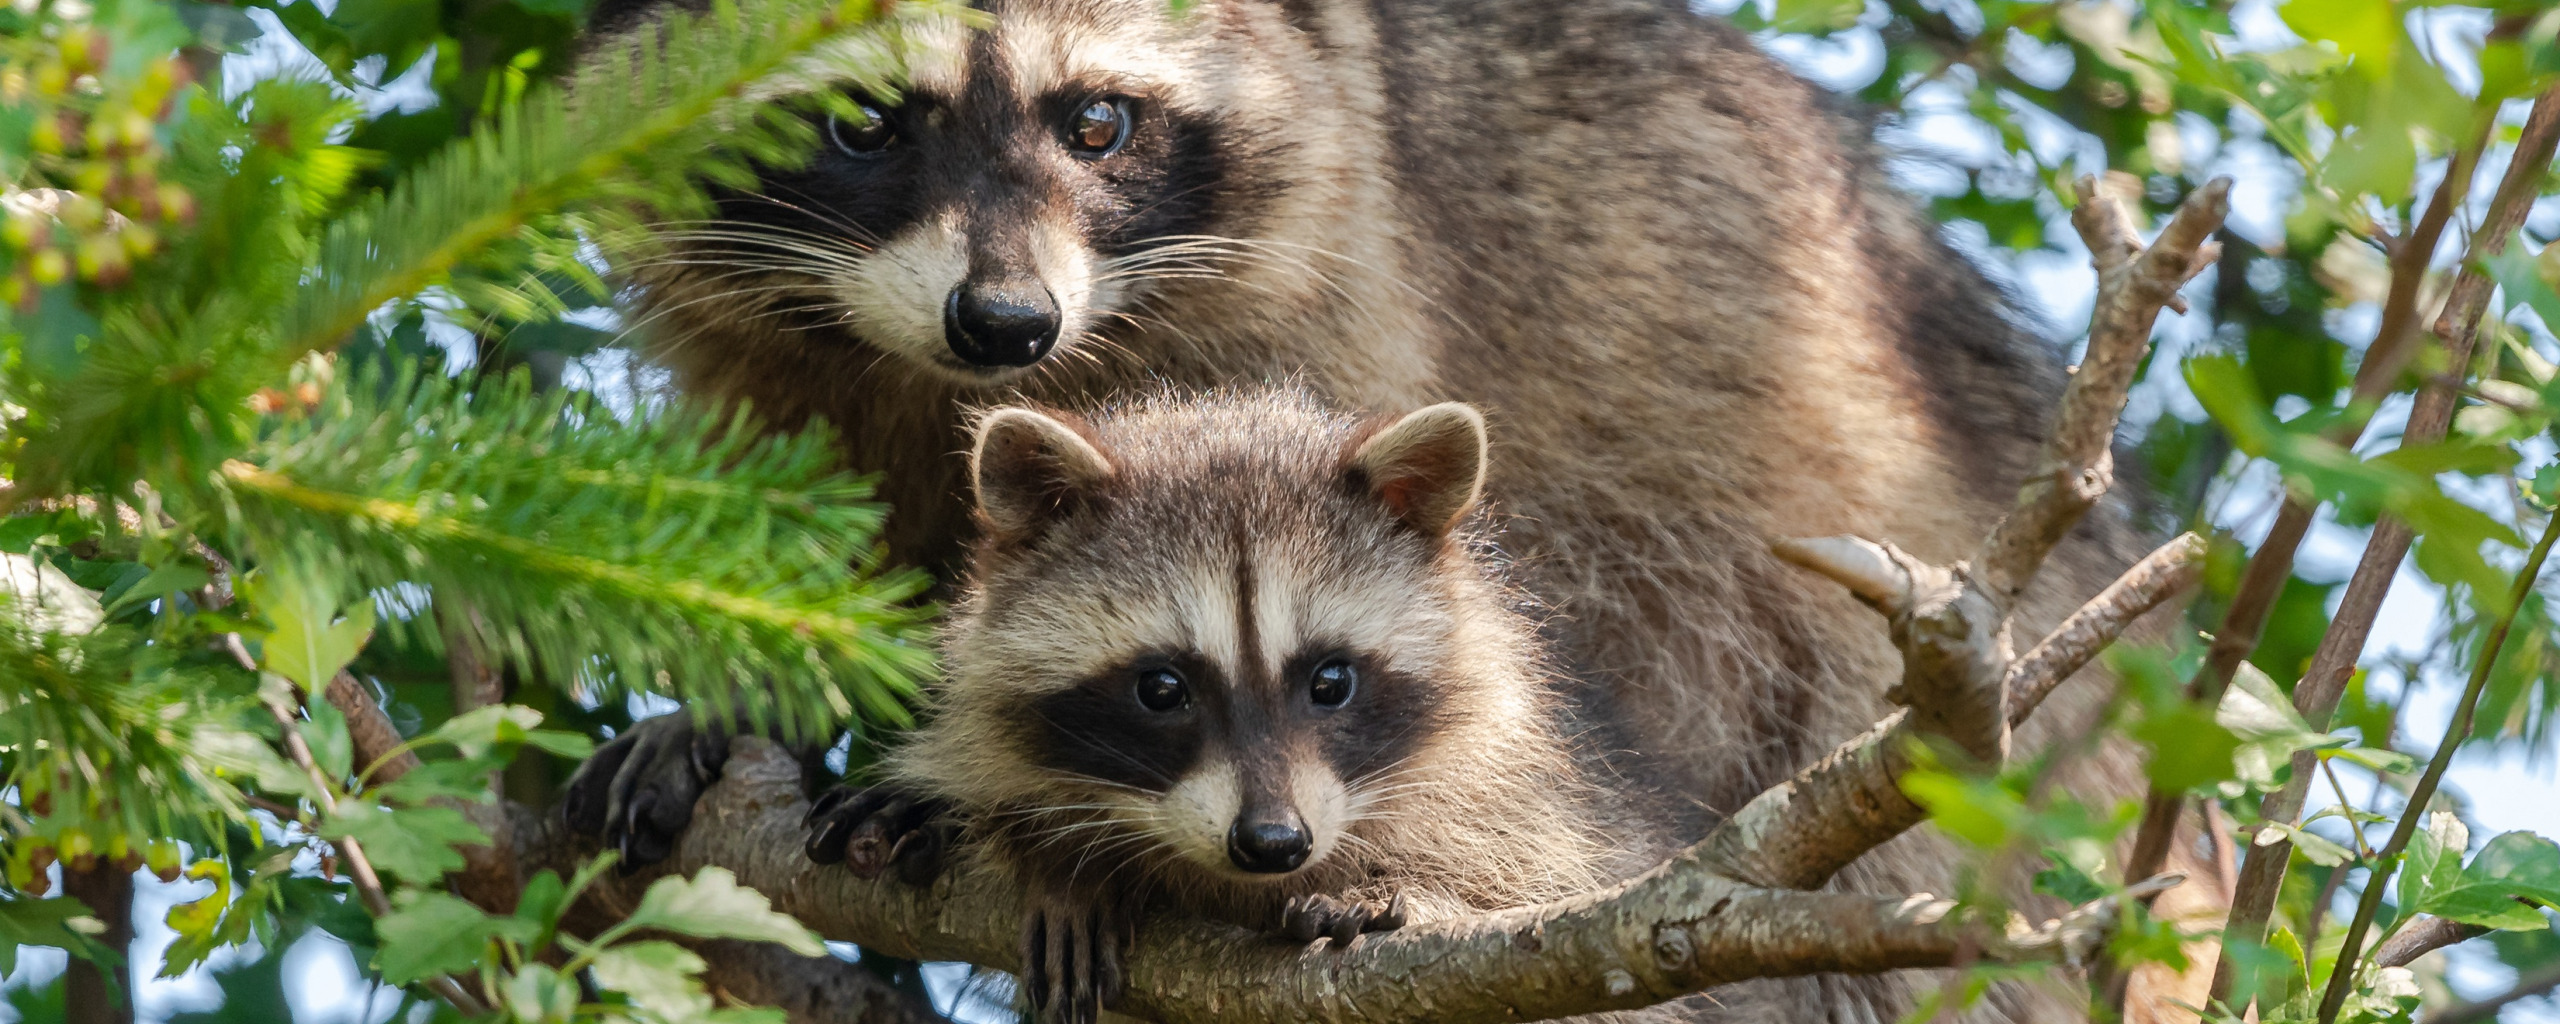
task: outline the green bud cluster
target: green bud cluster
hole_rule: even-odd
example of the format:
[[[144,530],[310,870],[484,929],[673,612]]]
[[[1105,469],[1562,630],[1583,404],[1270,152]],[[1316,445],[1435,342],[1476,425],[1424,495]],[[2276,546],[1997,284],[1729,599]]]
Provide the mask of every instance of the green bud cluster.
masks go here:
[[[192,74],[173,53],[119,62],[109,36],[90,27],[61,27],[56,37],[26,36],[0,43],[0,106],[27,113],[22,137],[0,139],[0,152],[25,161],[27,190],[12,194],[0,234],[5,273],[0,273],[0,301],[24,309],[32,306],[40,290],[71,279],[111,289],[128,280],[136,263],[161,250],[163,228],[193,222],[196,204],[189,192],[160,178],[168,123]]]

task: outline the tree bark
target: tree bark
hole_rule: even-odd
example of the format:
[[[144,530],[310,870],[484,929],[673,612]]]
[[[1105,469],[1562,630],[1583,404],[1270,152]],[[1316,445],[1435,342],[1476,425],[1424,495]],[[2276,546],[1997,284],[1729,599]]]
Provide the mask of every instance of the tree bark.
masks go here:
[[[85,870],[65,864],[62,869],[65,894],[82,902],[107,929],[95,937],[99,944],[121,958],[129,957],[135,933],[132,922],[133,870],[99,857]],[[133,1024],[135,1018],[131,995],[129,960],[108,966],[75,956],[70,959],[64,981],[67,1024]]]

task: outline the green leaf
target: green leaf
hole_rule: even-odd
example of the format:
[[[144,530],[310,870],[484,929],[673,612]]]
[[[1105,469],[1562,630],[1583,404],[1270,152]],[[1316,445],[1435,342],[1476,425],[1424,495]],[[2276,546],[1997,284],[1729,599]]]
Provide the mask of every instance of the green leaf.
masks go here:
[[[2296,850],[2312,862],[2323,866],[2334,867],[2353,859],[2353,852],[2341,845],[2310,831],[2280,822],[2269,822],[2261,826],[2252,843],[2257,846],[2268,846],[2280,841],[2290,841]]]
[[[2429,815],[2426,828],[2413,837],[2403,856],[2399,870],[2398,895],[2400,906],[2412,908],[2429,907],[2432,897],[2461,885],[2462,861],[2467,852],[2468,828],[2455,813],[2438,811]]]
[[[513,917],[536,928],[534,937],[526,943],[529,952],[539,953],[554,937],[559,916],[567,907],[569,896],[566,885],[556,872],[546,869],[538,874],[522,888]]]
[[[575,980],[543,964],[536,963],[527,965],[498,985],[501,1004],[515,1020],[529,1022],[569,1022],[580,1003],[581,989]]]
[[[465,757],[477,759],[484,756],[500,744],[513,745],[522,742],[527,731],[540,723],[543,717],[539,711],[518,705],[488,705],[449,719],[432,733],[435,738],[454,745]]]
[[[720,867],[706,867],[690,880],[671,876],[652,884],[625,923],[634,928],[651,928],[704,938],[730,938],[778,943],[804,956],[822,956],[826,949],[817,935],[789,916],[772,910],[764,895],[737,885],[734,874]]]
[[[618,945],[597,954],[591,965],[599,987],[624,994],[633,1004],[673,1022],[697,1021],[714,1006],[696,976],[707,966],[699,956],[670,942],[648,941]]]
[[[2414,892],[2405,875],[2401,891],[2403,902],[2419,912],[2494,928],[2525,930],[2548,928],[2550,922],[2542,913],[2518,899],[2548,906],[2560,905],[2560,847],[2535,834],[2520,831],[2502,834],[2489,842],[2471,863],[2446,870],[2441,849],[2430,849],[2427,881]],[[2418,849],[2429,844],[2423,838],[2411,844],[2413,867]],[[2458,858],[2461,851],[2456,847],[2451,855]],[[2440,811],[2437,817],[2452,818]]]
[[[2547,328],[2560,332],[2560,295],[2539,273],[2536,256],[2530,246],[2530,237],[2520,230],[2498,255],[2482,259],[2482,268],[2497,283],[2503,294],[2502,311],[2518,305],[2529,306],[2539,315]]]
[[[301,733],[317,764],[325,775],[333,780],[344,778],[352,772],[353,744],[347,721],[342,712],[327,700],[314,700],[306,706],[307,719],[296,723],[296,730]]]
[[[301,685],[306,694],[318,694],[360,651],[375,625],[372,602],[360,599],[341,616],[314,585],[286,576],[258,584],[252,597],[274,625],[263,644],[263,667]]]
[[[2053,896],[2075,906],[2089,903],[2103,897],[2110,891],[2108,887],[2075,865],[2054,857],[2053,866],[2038,872],[2033,879],[2033,891]]]
[[[106,602],[106,614],[111,618],[128,608],[134,607],[179,591],[200,588],[210,583],[209,573],[202,567],[186,563],[170,563],[159,566],[128,585],[101,595]]]
[[[529,745],[564,758],[583,759],[593,752],[593,741],[584,735],[556,730],[535,730],[544,717],[538,710],[517,705],[489,705],[450,719],[431,734],[434,738],[452,744],[467,758],[475,760],[506,753],[521,745]]]
[[[2286,24],[2305,39],[2330,42],[2358,64],[2367,77],[2378,78],[2387,72],[2402,37],[2400,21],[2389,0],[2290,0],[2277,11]]]
[[[2396,751],[2382,750],[2364,747],[2344,747],[2322,752],[2323,757],[2333,757],[2346,760],[2373,771],[2386,774],[2406,774],[2415,769],[2418,763],[2414,757]]]
[[[377,870],[416,884],[431,884],[448,872],[462,868],[466,860],[454,847],[489,844],[489,837],[459,811],[443,806],[414,807],[385,810],[365,800],[348,800],[322,823],[321,834],[326,838],[352,837],[361,843]]]
[[[388,983],[403,985],[433,976],[471,971],[484,959],[487,943],[495,938],[530,938],[530,931],[513,918],[495,918],[456,896],[428,890],[404,890],[401,905],[376,923],[381,942],[372,963]]]
[[[2285,764],[2294,752],[2306,748],[2341,745],[2346,741],[2312,730],[2278,686],[2254,664],[2242,662],[2215,715],[2215,722],[2243,741],[2233,752],[2233,776],[2260,789],[2276,785],[2278,767]]]
[[[2182,792],[2235,777],[2234,756],[2244,742],[2200,707],[2187,706],[2146,717],[2129,730],[2133,738],[2153,748],[2145,767],[2149,779],[2165,791]]]

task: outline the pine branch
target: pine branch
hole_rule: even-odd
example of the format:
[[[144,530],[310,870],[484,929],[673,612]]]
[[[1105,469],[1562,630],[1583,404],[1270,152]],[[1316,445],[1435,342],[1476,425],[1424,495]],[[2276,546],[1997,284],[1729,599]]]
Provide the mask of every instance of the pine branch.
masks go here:
[[[381,305],[418,294],[546,215],[574,203],[602,212],[624,203],[671,215],[697,208],[702,200],[685,173],[720,175],[724,158],[733,178],[741,154],[775,165],[791,166],[816,140],[795,122],[759,117],[752,86],[789,69],[804,54],[872,17],[870,5],[832,0],[746,0],[716,4],[707,16],[668,18],[654,39],[625,39],[588,62],[566,88],[543,87],[417,168],[392,193],[344,217],[321,238],[313,265],[318,272],[275,323],[276,353],[286,360],[336,347]]]
[[[829,439],[816,433],[766,440],[750,421],[679,410],[632,422],[573,415],[566,396],[533,397],[520,383],[484,386],[476,397],[441,377],[410,372],[387,382],[363,377],[337,392],[326,411],[272,437],[259,453],[264,463],[230,462],[220,475],[224,521],[245,548],[267,561],[327,559],[350,584],[369,589],[424,583],[436,599],[475,609],[492,652],[567,686],[611,686],[690,699],[704,711],[814,735],[860,711],[873,722],[902,722],[904,699],[931,662],[923,631],[929,613],[912,605],[927,581],[914,571],[878,572],[868,544],[883,516],[863,484],[835,471]],[[428,619],[384,623],[432,647],[444,639]]]

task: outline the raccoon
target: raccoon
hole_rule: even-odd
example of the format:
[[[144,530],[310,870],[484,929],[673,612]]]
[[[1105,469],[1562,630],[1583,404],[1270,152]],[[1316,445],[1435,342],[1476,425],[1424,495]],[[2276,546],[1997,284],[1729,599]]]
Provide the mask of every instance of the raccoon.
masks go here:
[[[1366,424],[1327,410],[1301,390],[1142,399],[1093,418],[1008,406],[977,417],[970,459],[980,533],[943,641],[945,675],[931,693],[928,720],[880,763],[881,785],[832,791],[814,806],[810,856],[925,881],[950,851],[992,859],[1022,880],[1035,908],[1023,932],[1024,993],[1045,1020],[1089,1022],[1119,994],[1121,947],[1140,910],[1154,905],[1335,946],[1412,921],[1547,900],[1592,887],[1609,875],[1599,809],[1530,622],[1488,558],[1476,505],[1487,447],[1481,415],[1454,402]]]
[[[721,224],[668,237],[686,257],[635,270],[636,318],[684,391],[747,403],[780,426],[821,418],[840,428],[851,468],[878,475],[891,556],[955,579],[974,533],[965,495],[966,408],[1011,397],[1073,408],[1163,384],[1193,388],[1297,378],[1340,407],[1399,409],[1463,400],[1502,423],[1507,453],[1489,468],[1486,490],[1514,519],[1504,536],[1579,704],[1611,708],[1614,784],[1681,798],[1658,830],[1683,841],[1890,710],[1880,695],[1899,664],[1869,610],[1767,553],[1778,537],[1848,533],[1890,541],[1935,562],[1968,556],[2027,467],[2065,379],[2056,352],[2023,327],[2010,302],[1889,183],[1865,123],[1721,23],[1672,0],[983,0],[977,26],[919,8],[902,15],[909,74],[897,91],[836,75],[851,104],[816,125],[825,145],[811,163],[720,196]],[[666,849],[718,762],[718,740],[659,719],[610,744],[571,790],[584,819],[643,860]],[[1906,977],[1758,982],[1719,994],[1734,1016],[1893,1020],[1931,980]],[[2095,514],[2028,596],[2021,635],[2056,619],[2143,547],[2122,506]],[[1841,883],[1865,891],[1945,891],[1950,853],[1938,839],[1915,833],[1852,865]],[[2055,695],[2021,743],[2080,731],[2098,702],[2085,682]],[[2122,793],[2139,782],[2125,756],[2087,758],[2074,787]],[[603,0],[599,31],[639,31],[666,0]],[[2074,1012],[2013,1004],[1990,1014],[2053,1020]],[[831,81],[823,56],[793,80]]]

